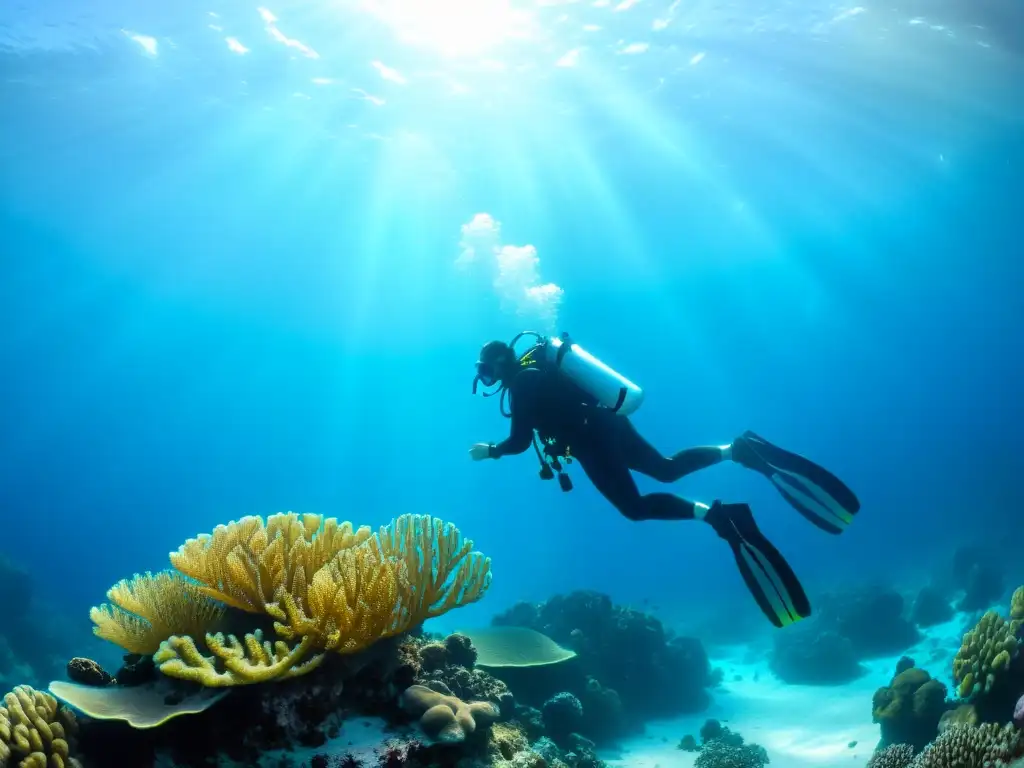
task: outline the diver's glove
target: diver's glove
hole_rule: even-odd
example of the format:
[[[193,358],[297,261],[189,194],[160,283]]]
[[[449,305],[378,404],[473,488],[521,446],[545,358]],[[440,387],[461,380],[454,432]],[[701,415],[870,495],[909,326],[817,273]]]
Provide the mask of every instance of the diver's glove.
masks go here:
[[[479,461],[490,458],[498,458],[493,453],[494,444],[485,443],[477,443],[470,448],[469,453],[472,460]]]

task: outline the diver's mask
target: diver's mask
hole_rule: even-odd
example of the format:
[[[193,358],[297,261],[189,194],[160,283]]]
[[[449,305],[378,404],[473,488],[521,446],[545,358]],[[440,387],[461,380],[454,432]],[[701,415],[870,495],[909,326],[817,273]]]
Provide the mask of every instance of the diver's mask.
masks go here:
[[[500,379],[494,365],[492,363],[484,361],[478,361],[476,364],[476,376],[473,383],[473,394],[476,394],[478,385],[482,384],[485,387],[491,387],[498,383]]]
[[[473,382],[472,391],[475,396],[481,383],[485,388],[497,387],[484,393],[485,398],[501,394],[501,409],[504,416],[510,417],[510,412],[505,409],[505,399],[509,381],[515,376],[519,369],[528,363],[522,362],[531,354],[533,349],[544,341],[544,337],[536,332],[524,331],[515,336],[509,343],[496,340],[485,344],[476,363],[476,375]],[[523,336],[534,336],[537,340],[537,345],[520,358],[516,353],[515,345]]]
[[[491,396],[505,389],[504,380],[511,375],[514,367],[515,355],[514,349],[504,342],[495,340],[485,344],[481,350],[476,366],[476,374],[473,384],[473,394],[476,394],[479,385],[489,388],[500,384],[499,389],[486,393],[485,396]]]

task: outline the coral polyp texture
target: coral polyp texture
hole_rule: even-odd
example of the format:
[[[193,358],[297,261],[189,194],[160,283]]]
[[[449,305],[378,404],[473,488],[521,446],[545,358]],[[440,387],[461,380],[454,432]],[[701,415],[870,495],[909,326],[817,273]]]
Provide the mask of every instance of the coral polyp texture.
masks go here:
[[[911,764],[915,756],[913,747],[907,744],[893,744],[875,753],[867,764],[867,768],[908,768]]]
[[[253,613],[264,613],[268,604],[277,604],[285,593],[300,605],[306,602],[308,585],[317,571],[343,552],[370,539],[371,531],[366,525],[354,531],[352,524],[314,514],[281,513],[268,517],[250,516],[216,527],[212,534],[204,534],[188,540],[170,556],[171,564],[179,571],[197,581],[203,593],[229,606]]]
[[[156,652],[163,640],[175,634],[203,635],[221,619],[225,608],[204,596],[203,588],[178,573],[164,571],[154,575],[149,573],[122,580],[108,590],[107,597],[113,605],[103,604],[90,610],[90,617],[95,625],[94,632],[97,636],[115,643],[131,653],[146,655]]]
[[[990,691],[1000,675],[1008,668],[1018,652],[1018,642],[1013,624],[994,611],[989,611],[983,615],[975,627],[964,635],[961,647],[953,660],[953,678],[958,687],[958,693],[961,698],[969,699]]]
[[[213,688],[288,679],[316,669],[325,653],[354,654],[381,640],[402,634],[425,620],[480,599],[491,582],[490,560],[479,553],[454,525],[426,515],[402,515],[373,534],[370,529],[311,514],[280,513],[265,519],[251,515],[189,540],[169,557],[179,573],[140,577],[116,585],[107,595],[116,607],[101,606],[91,612],[97,634],[134,653],[152,653],[161,672]],[[265,639],[254,617],[251,631],[242,637],[210,631],[231,611],[265,616],[264,623],[272,621],[277,639]]]
[[[27,686],[18,686],[4,697],[4,705],[0,707],[0,768],[57,768],[76,767],[80,764],[71,754],[76,723],[73,715],[48,694],[37,691]]]
[[[1022,625],[1024,625],[1024,585],[1016,589],[1011,597],[1010,610],[1010,620],[1012,629],[1016,634]]]
[[[1014,761],[1024,755],[1024,734],[1011,724],[1003,726],[987,723],[977,727],[962,725],[951,726],[929,745],[909,764],[910,768],[1007,768]]]

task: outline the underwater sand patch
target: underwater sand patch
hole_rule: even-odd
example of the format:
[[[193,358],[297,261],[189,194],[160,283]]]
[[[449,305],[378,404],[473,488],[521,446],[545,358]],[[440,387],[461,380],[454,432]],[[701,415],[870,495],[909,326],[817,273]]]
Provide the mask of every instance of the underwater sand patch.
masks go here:
[[[155,728],[178,716],[201,713],[215,704],[230,692],[202,689],[194,693],[185,694],[158,682],[128,687],[120,686],[95,687],[64,681],[52,681],[49,686],[49,692],[59,700],[90,717],[100,720],[121,720],[138,729]]]
[[[562,647],[549,637],[528,627],[492,627],[468,630],[459,630],[458,633],[468,636],[477,651],[476,665],[497,668],[514,668],[544,666],[560,663],[575,658],[577,654],[572,650]]]

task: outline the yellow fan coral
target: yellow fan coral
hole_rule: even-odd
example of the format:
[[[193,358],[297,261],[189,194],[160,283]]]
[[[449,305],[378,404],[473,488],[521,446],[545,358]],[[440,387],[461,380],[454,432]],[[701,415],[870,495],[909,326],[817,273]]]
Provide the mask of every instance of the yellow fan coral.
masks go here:
[[[280,604],[267,605],[267,612],[276,619],[275,630],[279,636],[288,639],[307,637],[315,638],[318,647],[343,653],[352,653],[369,646],[378,640],[401,632],[403,624],[401,595],[409,592],[408,577],[401,563],[384,561],[378,548],[363,545],[341,553],[330,563],[315,573],[307,593],[307,611],[303,609],[290,594],[284,593]]]
[[[149,572],[118,582],[106,593],[113,606],[106,604],[91,609],[90,614],[96,635],[113,642],[132,653],[151,655],[159,648],[162,641],[175,634],[203,635],[209,631],[225,613],[223,606],[205,597],[201,587],[175,572],[164,571],[154,575]]]
[[[277,602],[283,594],[288,594],[301,605],[305,605],[307,586],[313,575],[339,552],[360,544],[370,537],[370,529],[364,526],[354,531],[352,524],[314,514],[279,513],[271,516],[265,521],[257,516],[248,516],[236,522],[217,526],[212,535],[205,534],[187,541],[169,557],[173,566],[202,584],[202,591],[210,597],[242,610],[259,613],[264,612],[267,604]]]
[[[483,595],[490,583],[490,560],[472,549],[473,542],[463,538],[455,526],[427,516],[403,515],[358,547],[345,552],[315,574],[308,592],[308,608],[306,612],[286,593],[282,595],[281,605],[267,605],[267,611],[276,618],[275,631],[287,639],[312,635],[318,638],[318,647],[345,653],[356,652],[381,639],[402,633],[424,620],[477,600]]]
[[[93,609],[96,633],[133,652],[151,654],[163,673],[217,687],[288,678],[305,673],[318,666],[325,651],[352,654],[382,639],[398,635],[421,622],[481,598],[491,582],[490,562],[451,524],[429,516],[403,515],[374,534],[369,529],[317,515],[286,513],[263,519],[252,516],[216,528],[213,533],[188,540],[169,558],[179,574],[140,577],[117,585],[107,594],[118,607]],[[239,639],[209,632],[224,610],[224,605],[252,613],[265,613],[273,618],[280,641],[264,641],[258,630]],[[204,638],[212,656],[204,656],[196,646],[196,638]],[[189,591],[189,602],[203,606],[183,605],[182,590]]]
[[[491,583],[490,560],[478,552],[473,552],[473,542],[463,537],[455,525],[426,515],[402,515],[390,525],[380,529],[377,540],[385,558],[399,560],[405,564],[410,580],[410,591],[402,597],[409,614],[409,624],[415,624],[480,599]]]

